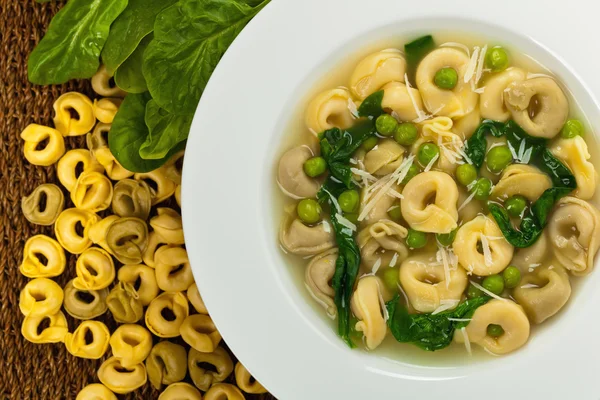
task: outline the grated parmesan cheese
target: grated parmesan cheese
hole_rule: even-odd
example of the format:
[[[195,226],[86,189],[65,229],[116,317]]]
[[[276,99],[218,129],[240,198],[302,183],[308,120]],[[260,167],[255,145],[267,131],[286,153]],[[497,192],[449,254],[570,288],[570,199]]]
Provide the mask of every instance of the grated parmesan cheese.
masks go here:
[[[349,161],[350,164],[356,165],[358,164],[357,160],[353,159],[355,158],[350,158]]]
[[[389,267],[394,267],[396,264],[398,257],[398,253],[394,253],[394,254],[391,260],[390,259]]]
[[[395,190],[390,188],[387,193],[399,199],[403,199],[404,197],[403,195]]]
[[[353,116],[354,118],[358,118],[359,116],[359,114],[356,105],[352,99],[350,98],[348,98],[348,105],[347,105],[350,112]]]
[[[483,73],[483,69],[488,46],[487,43],[482,49],[479,56],[476,72],[475,79],[475,84],[478,84],[481,78]]]
[[[439,262],[441,262],[444,268],[445,280],[446,288],[449,289],[450,281],[451,280],[450,273],[450,268],[448,260],[448,256],[446,252],[446,249],[438,243],[438,250],[436,254],[436,258],[437,258]]]
[[[507,301],[507,299],[501,297],[495,294],[484,288],[484,287],[473,281],[470,281],[471,284],[475,287],[483,292],[489,296],[496,299],[504,301]]]
[[[380,267],[382,262],[381,259],[382,258],[378,258],[374,264],[372,268],[372,273],[373,275],[376,274]]]
[[[405,74],[405,83],[407,88],[407,92],[417,115],[417,119],[416,119],[412,122],[421,122],[426,119],[428,118],[427,114],[422,111],[418,106],[411,90],[410,89],[412,88],[408,79],[408,76],[406,72]]]
[[[465,347],[467,351],[470,356],[472,355],[472,351],[470,341],[465,327],[463,327],[462,326],[461,331],[464,341]]]
[[[331,226],[327,220],[323,220],[322,223],[324,232],[329,233],[331,233]]]
[[[435,315],[453,308],[459,303],[459,300],[441,300],[440,302],[440,306],[434,310],[431,314],[431,315]]]
[[[378,290],[378,294],[384,320],[386,323],[389,319],[389,313],[385,304],[385,302],[383,298],[382,291],[378,280],[377,279]]]
[[[484,262],[486,266],[490,267],[493,263],[492,255],[490,249],[488,240],[486,235],[482,233],[480,233],[480,238],[482,246],[484,258]]]
[[[356,225],[354,224],[342,215],[340,213],[336,213],[335,217],[341,225],[353,231],[356,231],[357,229]]]
[[[522,289],[537,288],[539,288],[539,286],[534,284],[526,284],[519,287]]]
[[[312,134],[316,137],[318,137],[318,133],[313,129],[312,128],[308,128],[311,134]]]
[[[430,171],[434,163],[438,160],[439,156],[439,153],[434,156],[434,157],[427,165],[424,169],[424,172],[426,172]]]
[[[465,200],[458,209],[457,211],[460,212],[467,204],[471,202],[475,195],[476,194],[474,190]]]
[[[287,196],[295,200],[301,200],[305,198],[293,194],[285,189],[277,179],[277,184],[282,192]]]
[[[369,180],[376,182],[378,179],[368,172],[361,169],[356,168],[352,168],[350,169],[352,173],[357,175],[361,177],[362,179],[363,177]]]
[[[464,76],[464,83],[469,83],[472,79],[474,75],[477,66],[477,62],[479,57],[480,49],[478,46],[475,46]]]
[[[464,160],[468,163],[472,165],[473,164],[472,160],[471,160],[463,149],[462,147],[456,147],[456,152],[461,155]],[[465,144],[466,146],[466,141]]]
[[[337,200],[328,190],[323,187],[322,189],[330,198],[336,209],[338,214],[341,214],[342,212],[341,208]]]
[[[449,321],[460,322],[469,322],[473,319],[467,318],[453,318],[449,317],[447,318]]]

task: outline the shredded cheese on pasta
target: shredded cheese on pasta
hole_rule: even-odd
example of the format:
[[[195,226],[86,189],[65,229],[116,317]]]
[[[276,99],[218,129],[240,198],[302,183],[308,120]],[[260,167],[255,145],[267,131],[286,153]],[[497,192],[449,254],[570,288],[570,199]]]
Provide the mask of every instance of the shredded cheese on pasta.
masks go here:
[[[439,153],[433,157],[433,158],[427,165],[424,169],[424,172],[426,172],[430,171],[435,162],[437,161],[439,157]]]
[[[389,267],[394,267],[396,264],[398,258],[398,254],[396,253],[395,252],[389,264]]]
[[[356,231],[357,229],[356,225],[350,221],[342,215],[338,213],[335,214],[336,218],[340,224],[341,225],[353,231]]]
[[[472,192],[465,200],[460,206],[457,211],[459,212],[471,202],[474,197],[476,193],[474,192]]]
[[[493,261],[491,251],[487,237],[485,234],[481,233],[480,236],[483,252],[485,265],[489,267],[493,264]]]
[[[464,340],[465,346],[466,349],[469,355],[472,355],[472,351],[470,341],[465,327],[462,327],[461,330],[462,335]]]
[[[435,315],[445,311],[449,310],[455,307],[459,302],[459,300],[441,300],[440,302],[440,306],[430,314]]]
[[[504,301],[506,301],[508,300],[495,294],[484,288],[484,287],[473,281],[470,281],[471,284],[475,287],[483,292],[489,296],[496,299]]]

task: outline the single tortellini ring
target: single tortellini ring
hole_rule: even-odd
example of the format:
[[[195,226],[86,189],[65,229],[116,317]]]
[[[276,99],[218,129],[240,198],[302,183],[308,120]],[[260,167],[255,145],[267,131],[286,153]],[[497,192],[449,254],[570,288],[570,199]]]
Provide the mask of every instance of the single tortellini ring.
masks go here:
[[[146,327],[155,335],[162,338],[170,338],[180,336],[180,328],[189,314],[189,308],[187,299],[183,293],[179,292],[166,292],[153,299],[146,310],[145,317]]]
[[[84,94],[76,92],[70,92],[62,94],[54,103],[53,106],[55,114],[53,119],[55,127],[59,131],[65,136],[77,136],[85,134],[92,130],[96,122],[93,105],[90,99]],[[77,115],[73,116],[73,112]]]
[[[499,73],[495,74],[488,78],[485,83],[485,89],[480,98],[480,109],[482,118],[502,122],[506,122],[511,118],[511,113],[507,108],[504,101],[504,93],[511,83],[524,81],[527,75],[525,71],[519,68],[513,67]]]
[[[235,365],[235,377],[237,385],[242,390],[247,393],[254,394],[260,394],[268,392],[258,381],[254,380],[248,370],[239,362]]]
[[[284,221],[281,226],[279,237],[281,244],[285,250],[293,254],[305,256],[310,255],[315,255],[327,250],[335,246],[334,234],[329,222],[325,221],[313,226],[308,226],[303,223],[297,218],[288,217]]]
[[[77,277],[73,280],[74,287],[81,290],[100,290],[108,287],[113,281],[116,275],[114,263],[110,254],[101,248],[91,247],[83,252],[78,258],[76,264],[76,273]]]
[[[180,247],[168,247],[164,246],[157,250],[155,257],[156,263],[155,269],[156,281],[161,290],[169,292],[179,292],[187,290],[194,281],[193,274],[186,250]]]
[[[91,211],[73,208],[70,208],[63,211],[57,218],[54,228],[56,237],[58,241],[64,249],[73,254],[80,254],[93,244],[89,237],[89,230],[92,225],[99,221],[99,217]]]
[[[71,198],[76,208],[97,212],[107,209],[111,204],[113,193],[113,187],[111,181],[103,174],[94,171],[90,172],[83,172],[79,177],[76,184],[71,193]]]
[[[134,173],[126,169],[116,160],[109,147],[101,147],[94,150],[93,154],[97,161],[102,165],[105,170],[107,176],[112,180],[120,180],[132,177]]]
[[[460,118],[472,112],[477,106],[479,95],[472,91],[469,82],[465,82],[465,75],[470,62],[469,56],[464,52],[458,49],[447,47],[443,47],[430,52],[420,63],[416,72],[416,83],[422,97],[424,105],[428,111],[435,115],[453,118]],[[441,68],[452,68],[457,72],[458,78],[456,86],[451,90],[442,89],[437,86],[434,81],[435,75]]]
[[[108,388],[112,391],[118,394],[124,394],[129,393],[143,386],[147,380],[147,373],[144,364],[137,364],[129,368],[126,368],[122,365],[121,360],[113,356],[102,363],[97,373],[100,381]]]
[[[403,83],[396,81],[383,85],[384,95],[381,104],[383,109],[393,113],[402,121],[412,121],[418,119],[420,115],[418,115],[415,106],[420,110],[423,110],[423,103],[419,91],[414,88],[408,87]],[[405,80],[403,76],[401,80]]]
[[[120,268],[118,272],[118,280],[126,282],[134,286],[138,294],[139,299],[143,306],[147,306],[159,293],[159,288],[157,283],[154,269],[142,264],[133,265],[125,265]]]
[[[304,171],[303,166],[306,161],[314,156],[314,153],[309,146],[299,146],[291,149],[284,153],[279,162],[278,169],[278,175],[277,182],[280,188],[285,195],[294,199],[313,198],[315,197],[321,186],[320,180],[309,177]]]
[[[172,245],[181,245],[185,244],[181,215],[171,208],[162,207],[157,209],[157,213],[158,215],[150,219],[149,223],[153,229],[154,232],[159,235],[163,242]]]
[[[408,255],[408,250],[405,240],[408,234],[408,230],[399,224],[390,220],[381,220],[366,227],[359,232],[357,238],[357,243],[361,252],[361,263],[370,271],[378,260],[382,266],[389,265],[394,258],[398,261],[404,260]]]
[[[509,300],[504,300],[492,299],[488,303],[483,305],[476,309],[469,324],[462,330],[455,331],[454,340],[459,343],[464,343],[466,335],[471,343],[475,343],[494,354],[500,355],[509,353],[518,349],[526,343],[529,337],[530,331],[530,323],[521,306]],[[505,332],[499,337],[492,337],[487,333],[487,329],[490,324],[500,325]]]
[[[98,245],[108,252],[109,254],[114,255],[112,249],[108,245],[106,239],[107,235],[106,234],[111,224],[118,220],[120,216],[114,215],[110,215],[94,223],[89,229],[88,236],[92,243]]]
[[[83,321],[76,329],[74,333],[68,333],[65,335],[64,342],[68,352],[77,357],[89,359],[99,359],[104,355],[109,345],[110,333],[106,325],[99,321],[89,320],[91,321]]]
[[[57,241],[45,235],[37,235],[28,239],[25,245],[23,253],[23,260],[19,268],[20,272],[25,276],[31,278],[46,278],[59,276],[64,271],[66,264],[66,257],[63,249]]]
[[[480,215],[460,227],[457,232],[453,244],[453,250],[458,259],[459,264],[469,272],[479,276],[487,276],[499,273],[505,269],[511,261],[514,251],[514,247],[506,241],[500,229],[494,220],[488,217]],[[482,249],[480,253],[479,249],[480,245]]]
[[[347,128],[353,125],[355,118],[351,109],[356,107],[353,101],[349,90],[340,86],[339,88],[332,89],[319,93],[308,105],[305,116],[306,126],[315,136],[324,131],[336,127],[343,129]]]
[[[205,394],[204,400],[244,400],[245,398],[241,391],[235,386],[231,384],[219,383],[212,386]]]
[[[527,80],[514,82],[509,85],[504,92],[504,100],[507,107],[511,112],[513,120],[531,136],[551,139],[559,133],[568,117],[569,111],[569,103],[565,94],[555,80],[549,77],[536,77]]]
[[[48,127],[36,124],[29,124],[23,131],[20,136],[25,141],[24,146],[24,155],[28,162],[34,165],[43,166],[49,166],[55,163],[62,157],[65,152],[65,148],[64,139],[62,135],[58,130]]]
[[[591,155],[589,154],[588,147],[584,139],[580,136],[568,139],[558,139],[550,148],[551,153],[563,162],[571,171],[576,178],[577,188],[573,191],[572,195],[584,200],[590,200],[594,195],[598,180],[598,175],[594,166],[590,161]]]
[[[36,317],[55,314],[60,311],[64,297],[62,288],[55,282],[46,278],[35,278],[27,283],[20,293],[19,303],[19,307],[24,316]]]
[[[86,135],[86,145],[91,154],[95,156],[95,151],[101,148],[108,148],[108,135],[111,128],[111,124],[107,124],[100,122],[98,122],[95,127],[94,130]]]
[[[64,209],[64,196],[62,190],[57,186],[53,184],[41,184],[28,196],[22,198],[21,207],[23,214],[29,221],[35,224],[47,226],[52,225],[56,220],[58,216]]]
[[[314,257],[307,266],[305,272],[305,283],[311,295],[319,304],[325,308],[328,316],[333,319],[337,316],[337,308],[334,301],[335,292],[330,282],[335,272],[335,266],[338,254],[338,249],[334,248],[329,250]],[[189,289],[188,296],[189,298]]]
[[[187,297],[189,301],[197,312],[201,314],[208,314],[208,311],[203,300],[199,291],[196,283],[194,282],[188,289],[186,293]]]
[[[86,172],[94,172],[103,173],[104,169],[102,165],[94,158],[89,150],[83,149],[71,149],[58,161],[57,168],[57,175],[60,182],[69,192],[72,192],[76,185],[79,176]]]
[[[191,347],[188,354],[188,366],[189,374],[195,386],[203,391],[207,391],[213,384],[222,382],[229,377],[234,368],[232,360],[228,352],[223,347],[219,346],[212,352],[200,352]],[[213,368],[208,368],[209,364]]]
[[[181,207],[181,185],[178,185],[175,191],[174,195],[176,202],[179,207]]]
[[[100,99],[95,99],[93,105],[94,113],[96,118],[102,123],[108,124],[112,124],[115,116],[123,100],[124,99],[118,98],[104,98]]]
[[[373,350],[379,346],[387,334],[387,326],[383,314],[384,310],[382,310],[383,300],[380,279],[374,276],[367,276],[359,280],[351,299],[351,308],[353,313],[359,320],[355,326],[356,331],[363,332],[365,345],[369,350]]]
[[[405,149],[394,140],[392,139],[384,139],[376,146],[365,155],[364,162],[365,170],[371,174],[381,176],[387,175],[397,170],[404,158]]]
[[[458,191],[456,183],[450,175],[437,171],[429,171],[418,174],[405,185],[401,202],[401,210],[403,218],[411,228],[419,231],[446,234],[451,232],[457,227],[458,213],[457,209]]]
[[[120,218],[112,223],[107,230],[106,237],[106,241],[113,254],[118,260],[124,264],[138,264],[142,262],[142,255],[147,246],[148,236],[147,224],[142,219],[128,217],[126,218]]]
[[[174,194],[177,185],[169,179],[167,178],[165,168],[161,167],[150,172],[144,173],[137,173],[134,175],[134,179],[145,182],[148,184],[152,198],[152,204],[153,206],[166,200]]]
[[[399,275],[400,283],[406,294],[413,308],[420,312],[428,313],[433,312],[441,307],[452,309],[460,302],[463,293],[467,287],[468,281],[466,271],[458,265],[450,265],[447,272],[442,262],[433,264],[428,262],[427,257],[416,257],[404,261],[401,265]]]
[[[167,341],[161,341],[153,346],[150,353],[145,362],[149,380],[153,387],[160,391],[163,385],[169,385],[181,381],[185,378],[187,370],[187,362],[186,364],[187,354],[184,346]]]
[[[125,323],[134,323],[138,321],[142,318],[144,312],[143,307],[138,295],[133,286],[128,283],[120,281],[110,292],[106,299],[106,303],[116,322]]]
[[[355,68],[350,79],[350,85],[353,95],[362,100],[378,90],[383,86],[391,82],[405,82],[406,62],[401,51],[397,49],[386,49],[371,54],[361,60]]]
[[[153,346],[152,335],[145,327],[135,324],[125,324],[119,326],[113,333],[110,339],[110,345],[113,356],[121,360],[121,364],[126,368],[130,368],[145,361],[149,354]]]
[[[154,232],[150,232],[148,240],[148,244],[143,254],[143,263],[152,268],[156,268],[155,256],[157,250],[166,245],[162,240],[160,236]],[[169,247],[174,247],[173,245]]]
[[[63,342],[65,336],[68,332],[67,320],[62,312],[58,311],[57,313],[49,315],[29,316],[24,318],[21,328],[21,333],[25,339],[30,342],[39,344],[46,343],[56,343]],[[46,327],[40,330],[45,319],[49,321]]]
[[[474,133],[481,124],[481,115],[478,108],[461,118],[457,118],[453,120],[453,126],[452,131],[456,134],[464,141],[469,139]]]
[[[523,164],[514,164],[507,167],[503,172],[499,181],[494,187],[491,193],[492,197],[503,201],[515,195],[520,195],[525,197],[531,202],[535,202],[546,190],[552,187],[552,181],[548,176],[535,167]]]
[[[193,386],[187,383],[183,382],[178,382],[170,385],[159,395],[158,400],[201,400],[202,398],[201,393]]]
[[[92,88],[98,95],[108,97],[124,97],[127,93],[119,88],[114,82],[113,75],[109,73],[105,66],[106,65],[101,65],[96,73],[92,76],[91,80]]]
[[[526,248],[515,249],[515,250],[511,264],[519,268],[522,274],[528,272],[529,268],[535,267],[543,264],[552,253],[550,238],[548,238],[548,232],[550,228],[544,230],[536,242],[532,245]]]
[[[184,156],[184,149],[183,151],[178,152],[171,157],[164,166],[166,177],[179,186],[181,185],[182,181],[183,160]]]
[[[184,341],[197,351],[204,352],[213,352],[221,340],[221,335],[209,315],[193,314],[186,317],[180,327],[180,334]]]
[[[68,314],[77,319],[86,320],[95,318],[105,313],[108,308],[106,301],[109,292],[108,288],[100,290],[81,290],[74,287],[72,280],[67,283],[64,289],[64,308]]]
[[[118,400],[114,393],[102,384],[97,383],[93,383],[86,386],[77,394],[76,400]]]
[[[138,181],[131,179],[124,179],[115,184],[112,201],[112,211],[117,215],[121,217],[133,217],[145,220],[148,218],[150,212],[152,200],[150,190],[146,183],[142,181]]]
[[[563,198],[559,201],[547,227],[552,247],[552,251],[559,263],[576,276],[584,276],[590,273],[594,268],[594,258],[600,246],[600,212],[591,203],[569,196]]]

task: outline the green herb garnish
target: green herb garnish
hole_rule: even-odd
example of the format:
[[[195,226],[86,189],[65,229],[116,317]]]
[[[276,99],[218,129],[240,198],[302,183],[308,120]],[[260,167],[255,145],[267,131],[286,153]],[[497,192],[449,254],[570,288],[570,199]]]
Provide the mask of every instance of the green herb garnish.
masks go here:
[[[426,35],[408,43],[404,45],[405,51],[405,55],[407,63],[407,72],[410,78],[414,74],[420,61],[430,52],[435,48],[435,43],[431,35]]]
[[[358,109],[358,113],[360,117],[369,117],[374,119],[380,116],[384,112],[382,108],[382,102],[384,95],[384,91],[380,90],[368,96],[360,105]]]

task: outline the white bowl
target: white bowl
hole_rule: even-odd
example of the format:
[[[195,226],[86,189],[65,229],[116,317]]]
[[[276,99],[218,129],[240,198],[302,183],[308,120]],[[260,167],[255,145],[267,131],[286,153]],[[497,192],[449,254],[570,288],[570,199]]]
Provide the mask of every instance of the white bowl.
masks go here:
[[[593,126],[600,126],[599,106],[592,93],[600,93],[599,52],[595,46],[598,6],[593,2],[548,0],[544,1],[505,0],[492,2],[436,0],[413,2],[397,0],[274,0],[250,23],[226,53],[207,86],[195,116],[187,146],[183,178],[183,216],[187,248],[198,286],[212,317],[229,346],[252,374],[279,399],[487,399],[600,399],[598,371],[600,324],[598,315],[600,272],[594,272],[577,286],[567,308],[544,328],[536,331],[522,350],[508,356],[485,360],[461,358],[439,364],[430,361],[437,354],[423,354],[422,359],[396,354],[392,356],[348,349],[306,294],[300,274],[283,259],[277,240],[277,223],[281,213],[274,194],[274,166],[288,125],[290,117],[314,84],[349,55],[385,39],[413,37],[429,32],[462,31],[507,44],[538,59],[566,84]]]

